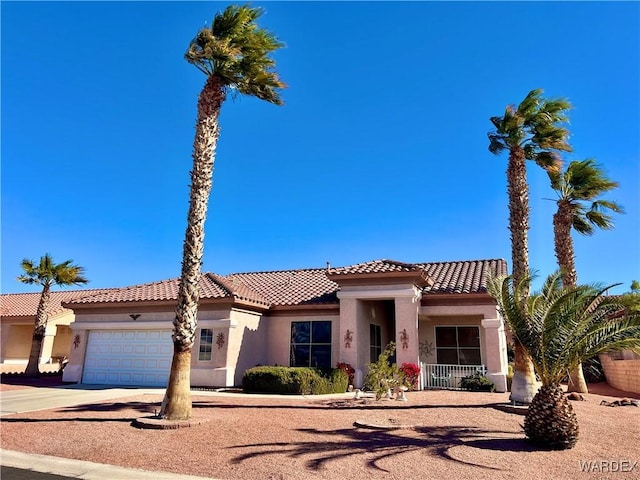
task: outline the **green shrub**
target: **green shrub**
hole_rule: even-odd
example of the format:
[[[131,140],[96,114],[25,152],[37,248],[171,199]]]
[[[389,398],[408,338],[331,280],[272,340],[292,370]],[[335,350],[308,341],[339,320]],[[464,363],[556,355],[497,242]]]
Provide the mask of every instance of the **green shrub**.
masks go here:
[[[299,394],[313,394],[344,393],[347,387],[348,377],[345,372],[338,369],[321,370],[313,368],[301,367],[261,366],[249,369],[245,371],[242,382],[243,390],[247,393]]]
[[[371,363],[367,363],[368,373],[365,379],[364,384],[365,389],[375,392],[376,396],[376,400],[380,400],[388,391],[405,384],[406,381],[404,373],[402,373],[396,364],[391,364],[389,359],[393,354],[395,350],[395,342],[390,342],[380,356],[376,362]]]
[[[461,388],[471,391],[494,392],[496,387],[494,383],[490,381],[487,377],[479,373],[476,373],[472,375],[462,378],[460,384]]]
[[[329,369],[327,373],[325,374],[331,386],[332,391],[326,393],[342,393],[346,392],[349,384],[349,375],[342,369],[336,368],[332,368],[334,369]]]

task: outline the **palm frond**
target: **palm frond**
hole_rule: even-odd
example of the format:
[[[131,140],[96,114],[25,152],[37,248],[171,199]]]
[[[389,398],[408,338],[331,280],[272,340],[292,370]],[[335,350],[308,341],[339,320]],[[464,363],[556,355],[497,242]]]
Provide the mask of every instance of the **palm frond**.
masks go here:
[[[558,209],[561,204],[570,206],[572,213],[571,227],[581,235],[593,235],[597,228],[606,230],[614,228],[613,218],[607,211],[615,213],[623,213],[623,208],[618,203],[609,200],[597,199],[601,194],[618,187],[618,183],[608,178],[592,158],[580,161],[572,161],[562,174],[549,174],[551,185],[558,195]]]
[[[58,285],[63,286],[87,284],[88,280],[84,276],[84,268],[78,265],[74,265],[72,260],[68,260],[59,264],[55,264],[50,254],[44,254],[37,265],[33,260],[25,259],[22,260],[21,265],[24,273],[17,278],[18,281],[27,284],[38,284],[44,286]]]
[[[559,157],[554,151],[571,151],[571,147],[568,142],[569,131],[561,124],[568,122],[566,111],[571,108],[571,104],[565,99],[543,99],[541,89],[536,89],[529,92],[525,98],[517,107],[507,106],[503,117],[489,117],[495,129],[489,133],[489,150],[496,155],[507,148],[519,147],[523,149],[526,159],[535,161],[540,166],[546,169],[561,170],[561,161]]]
[[[200,30],[190,44],[185,55],[186,60],[208,76],[216,76],[223,89],[232,90],[249,95],[277,104],[283,103],[278,91],[286,87],[275,71],[275,61],[269,54],[285,45],[271,33],[257,25],[256,21],[263,13],[262,9],[245,6],[231,5],[215,16],[211,28],[204,28]]]
[[[537,153],[531,159],[539,166],[542,168],[550,175],[558,174],[562,169],[562,159],[558,153],[553,151],[545,150],[535,152]]]
[[[529,118],[538,108],[543,91],[542,89],[535,89],[531,90],[519,105],[517,109],[518,114],[524,118]]]
[[[560,271],[546,278],[540,291],[529,297],[524,308],[520,308],[518,302],[519,292],[525,285],[514,287],[510,277],[499,277],[489,280],[488,291],[496,301],[501,314],[531,358],[537,373],[544,385],[560,383],[566,374],[580,363],[599,354],[626,348],[640,351],[640,314],[631,312],[619,298],[604,295],[613,286],[589,285],[562,288]],[[615,318],[620,312],[624,312],[622,318]]]

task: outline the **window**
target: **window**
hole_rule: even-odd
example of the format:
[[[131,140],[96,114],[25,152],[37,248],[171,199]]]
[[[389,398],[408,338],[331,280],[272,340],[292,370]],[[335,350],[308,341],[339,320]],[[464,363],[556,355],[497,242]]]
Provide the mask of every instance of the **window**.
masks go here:
[[[206,329],[202,328],[200,332],[200,338],[198,360],[201,361],[210,361],[212,358],[213,331],[212,329]]]
[[[381,329],[379,325],[370,324],[370,362],[373,363],[377,362],[379,357],[382,352]]]
[[[331,368],[331,321],[307,321],[305,322],[292,322],[291,329],[290,366],[299,366],[325,368]]]
[[[436,342],[437,364],[468,365],[481,365],[479,327],[442,327],[436,327]]]

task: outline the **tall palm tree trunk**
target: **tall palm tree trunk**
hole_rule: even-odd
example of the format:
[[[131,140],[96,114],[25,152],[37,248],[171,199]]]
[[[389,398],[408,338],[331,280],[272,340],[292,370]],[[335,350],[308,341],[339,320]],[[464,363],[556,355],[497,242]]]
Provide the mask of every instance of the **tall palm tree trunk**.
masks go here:
[[[190,385],[191,356],[197,323],[197,315],[199,296],[199,285],[204,246],[204,227],[211,188],[216,145],[219,134],[219,124],[218,119],[221,106],[225,98],[225,93],[216,77],[210,75],[198,98],[198,113],[193,151],[193,168],[191,176],[190,202],[184,243],[181,275],[173,334],[174,351],[168,385],[159,416],[171,420],[185,420],[191,418],[192,408]]]
[[[50,288],[48,284],[45,284],[41,295],[37,309],[30,353],[28,363],[25,372],[25,376],[32,377],[38,377],[40,374],[39,368],[40,356],[45,335],[47,319],[47,315],[46,310],[48,306],[50,298]]]
[[[529,189],[526,177],[526,161],[523,149],[519,147],[510,150],[509,160],[507,169],[509,208],[509,228],[511,235],[512,267],[512,273],[515,285],[519,285],[521,281],[529,275],[528,237],[529,223]],[[518,339],[513,337],[515,355],[514,366],[514,376],[512,382],[510,399],[515,402],[523,404],[530,404],[537,391],[538,387],[532,362]],[[528,295],[528,291],[523,292]]]
[[[554,237],[554,243],[555,253],[561,273],[562,285],[566,287],[577,285],[577,275],[575,267],[575,256],[573,243],[571,235],[571,231],[573,215],[570,204],[560,201],[557,212],[553,215]]]
[[[553,215],[555,253],[561,272],[562,285],[565,287],[577,286],[577,274],[575,266],[575,255],[571,232],[573,217],[573,212],[569,202],[560,200],[558,203],[558,211]],[[582,363],[569,373],[568,392],[588,393],[588,387],[584,375]]]

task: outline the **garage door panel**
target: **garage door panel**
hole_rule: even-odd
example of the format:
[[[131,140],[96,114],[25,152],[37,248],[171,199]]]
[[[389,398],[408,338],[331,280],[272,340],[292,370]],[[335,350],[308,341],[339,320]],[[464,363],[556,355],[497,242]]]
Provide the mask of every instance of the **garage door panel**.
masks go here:
[[[125,385],[167,386],[172,354],[173,350],[170,331],[141,330],[139,331],[90,331],[89,336],[82,383]]]

